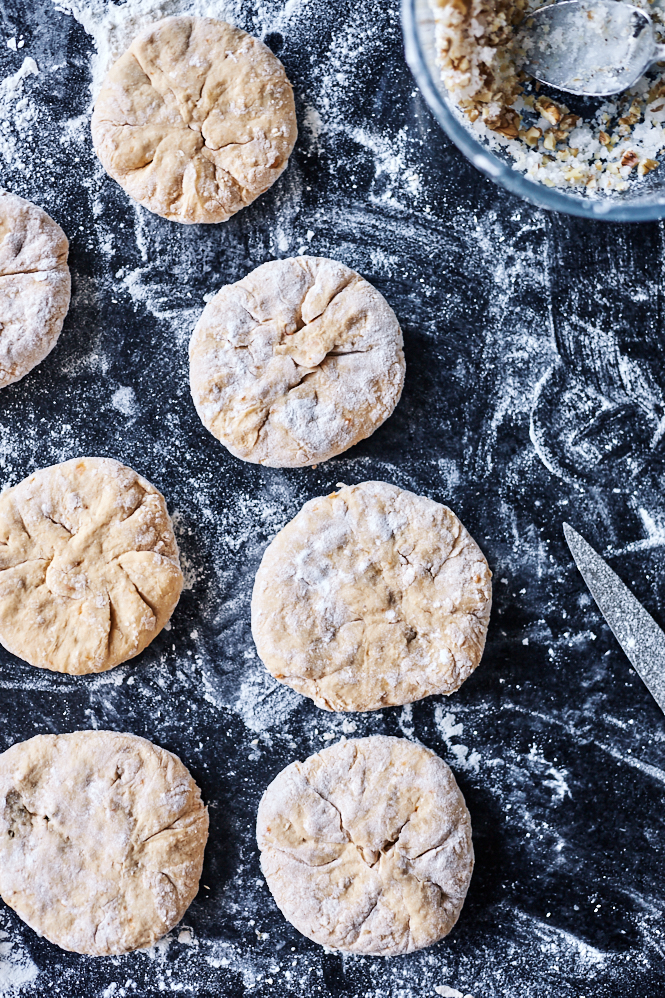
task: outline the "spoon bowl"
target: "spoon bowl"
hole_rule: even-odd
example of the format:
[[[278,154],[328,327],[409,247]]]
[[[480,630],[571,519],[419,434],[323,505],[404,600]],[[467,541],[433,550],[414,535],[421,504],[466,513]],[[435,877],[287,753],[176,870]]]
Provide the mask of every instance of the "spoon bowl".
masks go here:
[[[523,69],[536,79],[568,93],[589,96],[610,96],[628,89],[638,81],[651,64],[665,58],[665,47],[656,43],[652,19],[642,10],[622,0],[562,0],[556,3],[542,7],[526,17],[521,40],[526,54]]]

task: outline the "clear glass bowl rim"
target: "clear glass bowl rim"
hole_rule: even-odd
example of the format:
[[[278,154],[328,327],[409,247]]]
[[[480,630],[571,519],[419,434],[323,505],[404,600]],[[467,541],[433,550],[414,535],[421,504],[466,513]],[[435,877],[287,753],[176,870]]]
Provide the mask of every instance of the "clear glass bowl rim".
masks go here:
[[[512,193],[538,207],[596,220],[619,222],[636,222],[660,220],[665,216],[665,189],[662,201],[640,204],[638,197],[628,202],[624,200],[613,203],[610,199],[594,201],[534,182],[505,163],[473,136],[455,116],[444,100],[433,78],[422,47],[416,10],[416,0],[400,0],[406,60],[420,90],[441,127],[472,164],[492,180]]]

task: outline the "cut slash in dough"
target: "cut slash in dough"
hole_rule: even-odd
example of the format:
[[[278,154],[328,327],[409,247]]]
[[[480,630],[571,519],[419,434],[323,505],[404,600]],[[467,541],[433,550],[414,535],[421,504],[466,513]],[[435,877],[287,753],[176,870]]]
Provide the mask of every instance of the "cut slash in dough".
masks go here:
[[[140,653],[164,627],[178,602],[183,583],[176,541],[164,498],[150,483],[116,460],[104,458],[79,458],[41,470],[0,495],[0,644],[32,665],[72,674],[103,672]]]
[[[257,832],[263,874],[281,912],[302,934],[323,945],[360,954],[390,956],[408,953],[435,943],[450,932],[457,920],[466,896],[474,864],[470,816],[449,766],[428,749],[401,738],[374,736],[341,742],[283,770],[268,787],[259,806]]]
[[[92,955],[120,954],[153,944],[179,921],[197,893],[208,832],[208,816],[193,778],[176,756],[135,735],[105,731],[82,731],[60,735],[40,735],[16,744],[0,756],[0,896],[36,932],[66,950]]]
[[[312,699],[320,707],[333,711],[367,711],[414,701],[429,695],[453,693],[477,666],[483,653],[491,606],[491,573],[480,549],[450,508],[384,482],[366,482],[308,502],[267,548],[257,574],[252,599],[252,631],[259,655],[272,675]]]
[[[264,44],[241,30],[216,19],[181,16],[160,20],[139,35],[111,69],[103,85],[92,115],[92,134],[95,150],[107,172],[136,200],[151,211],[180,223],[216,223],[225,221],[268,189],[284,171],[298,134],[293,93],[282,64]]]
[[[299,467],[324,461],[371,435],[391,415],[401,395],[405,369],[402,334],[396,316],[382,295],[357,273],[339,262],[318,257],[298,257],[263,264],[237,283],[223,287],[202,312],[190,344],[190,372],[192,396],[203,423],[237,458],[273,467]]]
[[[67,262],[69,245],[63,230],[38,206],[13,194],[0,190],[0,388],[20,380],[49,354],[57,342],[69,307],[71,283]]]

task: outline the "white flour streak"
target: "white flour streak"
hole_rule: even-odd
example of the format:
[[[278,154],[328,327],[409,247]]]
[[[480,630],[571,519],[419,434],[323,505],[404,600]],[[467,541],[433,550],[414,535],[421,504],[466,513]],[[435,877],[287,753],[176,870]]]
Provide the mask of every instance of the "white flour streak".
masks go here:
[[[660,768],[648,763],[643,762],[631,754],[623,755],[617,750],[594,739],[593,744],[620,762],[638,770],[648,776],[665,785],[665,772]]]
[[[538,712],[525,710],[514,703],[511,708],[522,713],[527,713],[538,718],[549,725],[554,725],[561,728],[574,737],[575,741],[590,743],[602,751],[608,754],[619,762],[636,769],[665,785],[665,771],[654,765],[641,761],[630,753],[624,755],[615,748],[589,736],[588,731],[581,731],[573,725],[562,721],[552,716],[548,716]]]
[[[38,66],[34,59],[30,57],[25,57],[20,68],[13,74],[4,79],[0,84],[0,98],[12,95],[16,95],[20,89],[22,81],[27,77],[32,75],[36,76],[39,72]]]
[[[12,122],[13,132],[6,129],[0,130],[0,156],[8,166],[21,170],[31,172],[27,163],[22,160],[21,149],[21,139],[38,118],[38,109],[29,97],[23,94],[25,80],[40,73],[34,58],[26,57],[18,70],[0,82],[0,119]]]
[[[0,995],[12,995],[20,993],[21,986],[35,980],[39,972],[37,967],[20,945],[10,939],[9,934],[3,929],[0,933]]]
[[[598,949],[586,943],[571,933],[518,912],[518,920],[523,921],[527,930],[540,940],[540,950],[549,959],[553,961],[559,956],[564,956],[578,960],[587,969],[597,968],[607,963],[609,955]]]
[[[443,705],[437,705],[434,712],[435,720],[438,729],[455,759],[455,767],[478,772],[481,758],[480,754],[476,751],[470,751],[466,745],[453,743],[453,738],[459,738],[462,734],[464,726],[462,722],[456,723],[456,715],[450,712],[444,713]]]
[[[272,679],[261,663],[253,666],[248,662],[249,667],[245,672],[245,681],[241,684],[238,696],[231,707],[242,719],[247,728],[256,732],[277,728],[284,730],[288,716],[302,703],[302,697],[288,687]]]
[[[553,791],[553,797],[555,801],[563,801],[566,796],[571,797],[570,791],[566,781],[568,774],[566,770],[559,769],[550,765],[548,761],[534,743],[531,747],[529,754],[527,758],[531,764],[535,764],[534,768],[542,770],[546,766],[550,766],[545,771],[545,775],[554,777],[552,780],[544,780],[543,785],[549,788]]]
[[[665,545],[665,527],[661,523],[657,523],[653,516],[644,509],[640,507],[638,510],[648,537],[628,544],[619,549],[608,549],[607,556],[619,555],[633,552],[651,550]]]

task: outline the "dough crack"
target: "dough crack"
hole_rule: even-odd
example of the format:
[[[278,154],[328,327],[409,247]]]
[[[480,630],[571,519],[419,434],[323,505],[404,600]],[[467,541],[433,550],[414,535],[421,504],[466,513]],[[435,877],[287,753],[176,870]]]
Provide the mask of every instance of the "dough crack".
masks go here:
[[[361,933],[363,927],[367,922],[374,911],[380,903],[383,893],[383,888],[380,886],[378,895],[371,905],[371,906],[358,925],[356,925],[354,931],[348,934],[354,937],[350,939],[351,943],[355,942]]]
[[[393,848],[398,845],[402,832],[406,826],[411,820],[419,808],[416,805],[411,815],[410,814],[397,831],[397,833],[393,834],[393,838],[386,841],[381,849],[381,853],[386,854]]]
[[[50,514],[46,512],[42,508],[42,512],[45,518],[55,525],[62,527],[68,534],[71,539],[76,533],[76,531],[69,528],[63,523],[53,518]]]
[[[130,577],[124,568],[120,564],[119,567],[128,584],[142,602],[151,612],[156,619],[159,614],[159,607],[155,601],[151,601]],[[110,594],[113,593],[111,589]]]
[[[339,817],[340,829],[347,837],[348,841],[354,845],[356,845],[353,839],[352,834],[344,825],[342,814],[338,807],[334,803],[334,802],[323,795],[307,778],[303,773],[305,781],[315,794],[322,800],[330,805],[337,813]]]
[[[214,146],[208,143],[208,142],[203,134],[204,143],[204,147],[212,152],[218,152],[231,146],[244,146],[256,141],[255,137],[242,141],[234,140],[230,140],[218,146]],[[198,131],[198,128],[193,130]],[[194,127],[190,125],[189,128]]]
[[[330,350],[326,355],[326,356],[319,366],[322,366],[329,357],[346,356],[360,355],[369,353],[374,348],[370,346],[364,350]]]
[[[27,565],[35,565],[42,564],[46,566],[46,570],[50,565],[53,559],[52,557],[50,558],[39,558],[33,559],[27,558],[23,561],[18,562],[15,564],[0,569],[0,576],[2,574]],[[10,545],[3,545],[7,547]]]
[[[175,882],[169,874],[162,870],[160,872],[163,877],[170,883],[172,887],[177,900],[179,898],[179,892],[177,886]]]
[[[191,811],[191,810],[178,815],[173,821],[142,839],[141,844],[143,845],[156,837],[161,835],[171,830],[182,827],[183,823],[195,812]]]

